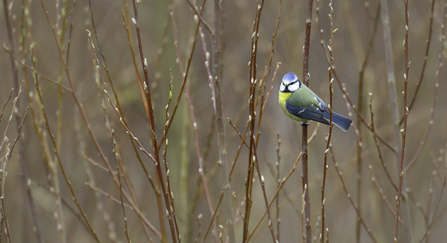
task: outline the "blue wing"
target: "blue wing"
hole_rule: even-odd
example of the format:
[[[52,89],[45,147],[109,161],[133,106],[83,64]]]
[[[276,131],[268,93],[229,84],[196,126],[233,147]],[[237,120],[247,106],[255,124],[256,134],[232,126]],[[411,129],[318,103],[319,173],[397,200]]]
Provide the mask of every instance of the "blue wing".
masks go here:
[[[324,117],[324,113],[326,110],[322,107],[320,107],[313,105],[308,106],[304,107],[299,107],[293,106],[288,102],[286,102],[286,108],[288,112],[300,118],[310,120],[316,121],[324,124],[329,125],[329,123]]]

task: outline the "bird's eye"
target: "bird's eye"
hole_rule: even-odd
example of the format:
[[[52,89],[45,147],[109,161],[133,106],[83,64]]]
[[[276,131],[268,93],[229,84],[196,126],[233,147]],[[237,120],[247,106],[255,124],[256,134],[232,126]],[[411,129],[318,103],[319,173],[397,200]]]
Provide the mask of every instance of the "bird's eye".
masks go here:
[[[284,92],[285,88],[285,87],[284,83],[281,83],[280,87],[280,91],[283,92]]]
[[[300,82],[295,82],[295,83],[288,85],[288,90],[292,92],[293,92],[299,89],[300,87]]]

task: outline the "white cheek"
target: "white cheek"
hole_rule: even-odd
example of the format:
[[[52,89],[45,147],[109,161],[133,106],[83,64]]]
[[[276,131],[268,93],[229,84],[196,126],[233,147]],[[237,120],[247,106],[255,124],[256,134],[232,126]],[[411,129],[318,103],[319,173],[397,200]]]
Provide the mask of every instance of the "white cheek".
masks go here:
[[[288,89],[292,92],[293,92],[300,88],[300,84],[299,82],[295,82],[295,83],[288,86]]]
[[[280,86],[280,91],[283,92],[285,90],[285,86],[282,82]]]

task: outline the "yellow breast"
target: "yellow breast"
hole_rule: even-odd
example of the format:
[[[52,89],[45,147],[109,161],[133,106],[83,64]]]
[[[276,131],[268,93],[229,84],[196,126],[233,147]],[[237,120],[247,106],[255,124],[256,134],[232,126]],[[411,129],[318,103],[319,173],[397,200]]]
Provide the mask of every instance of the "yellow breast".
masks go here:
[[[279,92],[279,103],[284,113],[290,118],[297,121],[302,122],[307,122],[307,120],[306,119],[302,119],[294,115],[287,111],[286,106],[286,102],[288,98],[293,94],[291,93],[287,93]]]

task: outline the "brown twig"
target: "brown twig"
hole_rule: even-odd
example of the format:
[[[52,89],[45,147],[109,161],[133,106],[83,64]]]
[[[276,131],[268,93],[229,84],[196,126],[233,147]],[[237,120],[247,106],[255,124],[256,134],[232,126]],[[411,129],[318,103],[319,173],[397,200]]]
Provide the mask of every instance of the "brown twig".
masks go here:
[[[278,144],[276,149],[277,155],[276,170],[277,188],[278,189],[279,188],[281,183],[280,176],[280,162],[281,158],[280,153],[280,148],[281,142],[279,132],[277,135],[277,142]],[[279,194],[276,199],[277,226],[277,241],[280,242],[280,217],[279,198]]]
[[[206,239],[210,229],[212,225],[215,220],[214,221],[216,214],[217,210],[218,211],[220,204],[222,201],[223,196],[223,192],[221,192],[220,197],[218,201],[218,204],[217,204],[209,224],[206,232],[202,241],[202,243],[204,243]],[[216,234],[217,236],[217,231]]]
[[[10,100],[12,96],[14,89],[15,88],[12,88],[6,101],[4,101],[2,109],[0,113],[0,121],[1,123],[1,119],[4,113],[4,111],[6,107],[6,106]]]
[[[203,9],[199,12],[195,5],[190,1],[192,0],[187,0],[188,3],[191,7],[195,14],[195,18],[196,16],[201,20],[199,21],[203,24],[210,34],[210,35],[214,35],[215,34],[213,29],[208,24],[204,19],[202,15]]]
[[[432,207],[432,202],[434,191],[435,180],[437,175],[438,175],[439,165],[443,160],[444,155],[445,157],[445,148],[440,150],[440,154],[437,159],[433,157],[434,166],[428,190],[428,197],[426,202],[427,212],[426,214],[418,202],[417,204],[418,208],[419,208],[423,215],[425,223],[426,229],[428,232],[431,223],[430,220],[430,215]],[[429,235],[427,235],[426,238],[426,243],[430,242],[429,241]],[[444,137],[444,144],[447,145],[446,139]],[[441,194],[443,193],[441,190]],[[407,194],[411,195],[410,193]],[[440,198],[442,197],[441,195]],[[435,213],[434,216],[436,215]]]
[[[99,65],[99,61],[96,55],[95,48],[92,42],[91,36],[89,34],[88,39],[92,53],[92,63],[94,74],[94,79],[97,90],[99,100],[101,108],[103,112],[105,122],[104,123],[108,136],[111,141],[113,148],[113,153],[118,168],[116,172],[118,176],[119,187],[120,193],[120,197],[122,197],[122,188],[121,177],[124,178],[126,184],[134,202],[137,203],[136,197],[122,161],[120,153],[120,149],[118,145],[115,137],[115,133],[111,123],[109,113],[106,107],[106,103],[103,96],[103,90],[100,81],[104,82],[101,71],[98,67]],[[108,226],[109,234],[109,238],[116,241],[116,238],[111,236],[116,235],[115,227],[113,222],[111,222],[109,218],[104,217],[105,220]],[[148,239],[150,239],[146,226],[143,223],[143,226],[147,235]],[[90,11],[92,19],[93,19],[93,12],[90,4]],[[118,170],[120,166],[122,173]],[[93,175],[90,180],[93,182]],[[93,21],[92,22],[93,26],[95,26]],[[127,222],[124,223],[127,224]]]
[[[444,191],[447,185],[447,154],[445,151],[447,148],[447,140],[443,142],[445,143],[444,148],[445,163],[444,170],[444,175],[443,182],[440,195],[434,210],[432,221],[428,222],[427,223],[426,229],[423,235],[419,241],[419,243],[423,243],[422,242],[426,237],[426,242],[428,242],[428,236],[430,231],[429,231],[436,219],[441,218],[439,217],[436,218],[437,215],[443,215],[442,213],[440,214],[437,213],[441,202]],[[445,26],[447,18],[447,1],[445,1],[444,4],[444,26]],[[426,220],[428,221],[430,214],[429,215],[429,210],[431,199],[432,198],[429,198],[427,206],[428,206],[428,211],[426,216]],[[439,162],[443,159],[440,157],[435,167],[437,167]],[[434,172],[433,177],[433,179],[435,174]],[[444,32],[444,28],[443,31],[441,32]],[[445,37],[444,39],[441,40],[445,40]]]
[[[188,76],[190,69],[192,59],[196,44],[200,25],[200,21],[198,21],[197,24],[193,42],[191,49],[191,51],[188,59],[185,73],[182,73],[183,79],[179,94],[178,96],[167,127],[163,133],[161,140],[160,138],[160,142],[158,145],[158,150],[163,145],[162,141],[165,139],[172,123],[175,115],[182,96],[183,95]],[[201,11],[202,12],[204,8],[206,1],[207,0],[204,0],[202,4]]]
[[[116,113],[122,126],[126,129],[126,131],[138,145],[140,150],[147,156],[156,164],[156,160],[153,155],[148,152],[143,146],[140,142],[138,138],[132,133],[124,122],[124,118],[121,115],[118,108],[114,105],[109,94],[107,90],[107,86],[104,80],[101,77],[101,81],[102,81],[105,88],[104,91],[108,99],[109,103],[112,107],[113,109]],[[160,233],[145,219],[134,202],[130,199],[128,195],[123,191],[123,195],[125,196],[127,201],[131,204],[134,210],[138,215],[143,222],[147,226],[159,237],[161,237]],[[109,169],[110,165],[109,163],[105,163],[114,180],[116,180],[115,175],[116,173]],[[157,196],[157,189],[155,189],[156,193]],[[155,187],[154,183],[152,186]]]
[[[176,243],[178,239],[176,233],[173,213],[173,208],[170,203],[170,196],[167,191],[166,188],[161,167],[158,144],[156,135],[155,126],[154,113],[152,103],[150,87],[148,72],[147,60],[144,56],[141,35],[139,25],[138,10],[136,0],[131,1],[133,4],[135,25],[137,37],[137,41],[140,57],[141,64],[143,69],[145,89],[145,102],[147,103],[148,111],[148,121],[151,129],[150,134],[153,149],[154,153],[154,157],[156,161],[155,168],[157,177],[157,187],[161,187],[163,193],[166,209],[168,213],[168,220],[172,237],[173,243]],[[163,211],[159,202],[159,214],[160,224],[162,224],[164,220],[162,218]],[[162,242],[166,242],[167,238],[162,236]]]
[[[276,198],[283,187],[284,185],[295,171],[296,167],[301,159],[302,157],[302,152],[300,152],[294,164],[290,170],[286,177],[285,177],[281,180],[280,185],[277,189],[275,193],[270,201],[268,206],[271,207]],[[261,223],[267,213],[267,209],[266,209],[251,233],[250,233],[248,239],[247,237],[247,241],[250,241],[251,238]],[[309,144],[317,134],[317,131],[320,125],[320,123],[318,123],[310,138],[308,139],[307,143]]]
[[[418,92],[423,80],[425,72],[426,66],[428,60],[428,56],[430,48],[431,40],[433,29],[433,20],[434,12],[435,0],[432,0],[432,3],[430,16],[429,31],[426,48],[425,53],[424,61],[423,63],[421,72],[420,77],[416,86],[413,97],[408,108],[410,112],[412,108],[416,99]],[[399,123],[400,126],[403,122],[405,117],[402,117]]]
[[[391,177],[387,169],[387,167],[382,156],[382,155],[379,144],[376,137],[373,132],[373,136],[374,142],[376,146],[379,158],[387,176],[390,182],[397,192],[398,190],[397,186],[396,186]],[[370,94],[370,102],[369,106],[371,119],[371,126],[374,131],[374,113],[372,108],[372,104],[373,96],[371,92]],[[360,211],[360,206],[358,206],[359,208]]]
[[[378,190],[381,196],[381,197],[386,204],[391,213],[395,216],[396,214],[391,205],[387,199],[374,173],[372,165],[370,163],[365,151],[364,146],[360,141],[360,136],[357,130],[354,130],[357,140],[357,142],[361,148],[362,155],[363,159],[367,165],[367,167],[371,175],[371,178]],[[352,115],[350,107],[348,102],[346,96],[343,96],[346,102],[346,104],[348,108],[349,114],[352,120]],[[354,121],[352,125],[355,125]]]
[[[332,0],[330,0],[329,6],[330,10],[329,16],[330,20],[330,34],[329,45],[330,65],[328,69],[329,81],[330,106],[330,117],[329,122],[330,126],[329,128],[329,132],[326,139],[327,140],[326,149],[324,153],[323,174],[321,189],[321,215],[322,219],[321,228],[320,243],[324,243],[325,235],[324,236],[326,219],[325,210],[325,200],[326,202],[325,194],[326,176],[328,167],[327,162],[327,156],[331,143],[332,132],[333,126],[332,120],[333,116],[332,110],[333,106],[333,93],[332,84],[333,82],[331,69],[332,69],[334,59],[332,51],[334,34],[333,24],[334,20]]]
[[[74,91],[74,87],[69,70],[68,66],[66,65],[64,57],[60,45],[58,38],[53,25],[50,20],[49,13],[48,13],[42,0],[40,1],[41,5],[46,17],[48,23],[52,31],[53,39],[55,40],[58,51],[60,61],[64,64],[64,68],[66,76],[72,91],[71,93],[76,104],[80,112],[82,118],[87,128],[87,130],[100,156],[109,170],[109,171],[113,171],[110,164],[108,159],[105,155],[96,137],[93,132],[92,128],[88,120],[84,109],[77,95]],[[140,218],[144,220],[145,224],[158,236],[161,234],[147,221],[139,210],[136,207],[135,210]],[[110,173],[116,185],[119,186],[118,180],[117,176],[112,173]],[[123,193],[126,199],[133,206],[135,206],[130,198],[127,193]],[[38,78],[35,74],[36,78]]]
[[[170,201],[173,220],[175,224],[175,228],[177,236],[178,239],[181,240],[176,217],[175,210],[174,195],[171,189],[170,176],[170,172],[167,161],[166,156],[167,156],[168,144],[168,139],[166,139],[163,154],[163,161],[165,168],[166,177],[167,185],[166,184],[167,191],[169,195]],[[168,120],[168,110],[171,99],[169,99],[168,102],[166,110],[166,120]],[[171,83],[172,85],[172,80],[173,78],[171,74],[171,76]],[[171,88],[172,90],[172,86],[171,84]]]
[[[438,68],[436,72],[436,80],[435,85],[434,98],[433,105],[431,109],[431,113],[429,123],[426,132],[422,141],[416,153],[413,158],[410,162],[405,168],[404,171],[405,172],[412,166],[417,159],[428,138],[431,128],[434,122],[434,118],[436,106],[438,98],[438,93],[440,82],[440,74],[442,69],[443,63],[443,58],[441,54],[439,57],[438,63]],[[444,25],[441,25],[441,40],[440,53],[443,53],[444,49],[445,31],[445,22],[444,20]],[[424,63],[424,65],[427,59],[426,57]],[[415,96],[416,96],[417,93],[415,91]],[[411,103],[409,109],[410,110],[411,108]],[[414,101],[415,97],[414,97],[412,101]],[[435,0],[433,0],[434,4]],[[430,31],[431,33],[431,28]]]
[[[115,111],[118,111],[122,119],[120,120],[127,128],[128,126],[127,121],[124,117],[123,111],[121,107],[120,102],[107,65],[106,56],[102,52],[101,46],[99,40],[99,38],[94,20],[93,9],[92,11],[91,1],[89,0],[90,13],[91,17],[92,25],[100,54],[103,60],[103,67],[106,72],[109,82],[113,92],[116,104]],[[128,135],[137,158],[156,195],[156,197],[160,197],[159,190],[156,190],[155,185],[145,165],[144,164],[138,151],[139,150],[135,144],[134,138],[130,132]],[[118,159],[123,172],[124,177],[127,184],[133,200],[135,202],[135,206],[138,207],[137,200],[134,192],[131,186],[130,181],[125,170],[121,159]],[[100,64],[95,51],[94,45],[89,35],[89,39],[93,54],[94,59],[96,63],[94,65],[98,67]],[[141,222],[144,228],[146,236],[149,241],[152,241],[148,231],[143,219],[140,218],[140,222]],[[96,69],[104,86],[107,91],[107,87],[102,77],[100,70]],[[108,130],[109,132],[109,136],[113,135],[113,130],[109,126]],[[116,140],[113,137],[112,141],[115,146]],[[110,102],[110,97],[108,97]]]
[[[256,148],[255,147],[254,154],[254,161],[253,161],[257,170],[258,176],[261,183],[261,187],[263,194],[267,212],[268,218],[268,226],[270,230],[270,232],[272,236],[273,243],[275,243],[277,242],[275,234],[273,229],[272,220],[270,209],[270,206],[268,201],[267,196],[265,189],[265,182],[264,177],[261,173],[259,166]],[[254,136],[253,139],[255,139]]]
[[[409,110],[407,106],[407,89],[409,70],[410,64],[408,56],[408,44],[409,23],[408,0],[404,0],[405,12],[405,40],[404,44],[405,62],[404,85],[403,97],[404,117],[403,127],[400,131],[402,135],[401,146],[400,153],[401,151],[399,167],[399,183],[396,202],[396,213],[395,217],[394,238],[395,243],[397,243],[399,220],[400,209],[402,193],[402,189],[406,189],[403,184],[404,176],[404,159],[406,140],[407,125],[407,121]],[[405,216],[404,221],[405,233],[410,242],[412,242],[412,234],[410,230],[411,226],[410,218]],[[393,114],[394,122],[398,123],[398,114]],[[436,102],[436,96],[435,99]]]
[[[185,97],[187,101],[191,120],[191,122],[193,125],[194,137],[196,152],[199,168],[199,174],[201,178],[204,191],[210,213],[210,216],[214,214],[211,201],[206,179],[205,173],[203,165],[203,159],[200,151],[199,138],[196,119],[195,120],[194,110],[190,96],[189,87],[186,83],[185,90]],[[175,6],[173,1],[172,4],[172,9],[170,14],[172,21],[174,36],[174,46],[176,53],[178,66],[183,79],[185,78],[184,75],[185,75],[181,60],[180,53],[178,46],[177,30],[175,18]],[[216,233],[217,231],[217,227],[216,222],[213,222],[213,228],[215,233],[214,235],[215,243],[219,241]],[[196,10],[195,6],[188,0],[188,1],[193,9]],[[199,16],[201,21],[203,21],[200,14]],[[165,130],[167,133],[167,126],[165,126]],[[203,6],[201,11],[203,13]],[[206,23],[203,24],[207,27]],[[197,37],[197,31],[196,34]]]
[[[247,121],[244,134],[244,138],[243,136],[240,145],[238,145],[238,148],[236,153],[235,158],[233,161],[229,174],[229,181],[231,181],[231,177],[233,172],[236,165],[237,160],[238,158],[243,144],[246,144],[245,140],[245,138],[246,138],[250,123],[251,122]],[[248,144],[247,147],[248,148],[249,148]]]
[[[300,213],[300,209],[295,205],[293,200],[294,200],[291,195],[293,193],[291,193],[285,188],[283,188],[279,191],[281,191],[285,198],[288,204],[289,204],[298,216]],[[272,176],[273,177],[277,177],[277,170],[280,168],[274,168],[278,166],[279,165],[273,166],[272,163],[265,159],[269,169]],[[283,208],[282,205],[286,202],[284,202],[281,204],[278,203],[278,209]],[[280,183],[281,183],[281,178],[280,178],[276,181],[278,181],[278,185],[276,189],[278,188]],[[277,196],[276,196],[275,200],[278,200],[279,195]]]
[[[9,117],[3,133],[3,138],[0,144],[0,151],[1,151],[5,143],[9,141],[9,139],[4,139],[7,138],[7,133],[9,129],[9,127],[16,111],[15,109],[11,109],[11,113]],[[20,85],[18,89],[17,95],[15,97],[12,104],[12,107],[15,107],[18,100],[22,92],[22,85]]]
[[[361,214],[354,202],[347,189],[343,179],[342,177],[342,173],[338,168],[338,164],[335,160],[332,147],[330,147],[331,157],[338,175],[342,184],[343,189],[348,198],[352,206],[356,212],[359,220],[367,232],[373,242],[377,242],[375,238],[370,230],[366,225],[366,224],[361,216]]]
[[[124,222],[125,224],[124,230],[128,243],[130,243],[130,241],[128,233],[128,227],[126,215],[125,210],[123,199],[123,190],[120,178],[121,178],[120,173],[119,166],[117,166],[118,178],[119,178],[120,186],[120,198],[122,209]]]
[[[67,91],[71,93],[72,91],[73,90],[68,87],[63,85],[57,81],[54,80],[42,74],[38,71],[32,67],[29,66],[24,63],[23,63],[15,56],[14,55],[10,49],[4,46],[4,50],[19,64],[28,69],[39,76],[40,77],[56,85],[61,87]]]
[[[434,221],[434,218],[430,223],[429,221],[431,205],[431,202],[433,194],[433,187],[435,176],[437,174],[437,169],[442,157],[438,157],[440,158],[435,162],[435,167],[433,171],[432,178],[430,185],[428,198],[427,203],[427,212],[424,216],[426,223],[426,230],[424,234],[419,242],[423,241],[424,237],[426,237],[426,242],[429,242],[429,238],[428,233]],[[432,108],[432,112],[430,120],[429,127],[431,126],[433,119],[433,115],[436,103],[439,84],[441,70],[443,65],[443,58],[442,54],[440,54],[439,59],[438,68],[436,72],[435,96],[434,105]],[[442,53],[444,52],[444,43],[446,38],[445,31],[445,26],[447,23],[447,1],[444,1],[444,16],[443,23],[441,26],[441,34],[440,49],[440,53]],[[447,140],[443,142],[445,143],[444,150],[444,155],[446,158],[445,170],[444,181],[441,191],[441,195],[439,196],[439,200],[436,206],[435,211],[433,215],[435,216],[442,197],[443,192],[447,182],[447,151],[446,153],[447,146]],[[407,170],[413,162],[415,160],[416,156],[410,163],[405,170]],[[423,144],[427,140],[424,136]],[[429,129],[428,129],[426,135],[426,137]]]
[[[5,158],[2,162],[1,166],[0,179],[0,189],[1,211],[1,225],[0,229],[5,229],[7,241],[11,243],[11,239],[9,223],[6,215],[5,204],[5,182],[7,173],[7,169],[9,162],[11,158],[11,155],[17,142],[22,135],[22,128],[25,121],[27,117],[29,109],[29,105],[25,110],[24,116],[22,120],[18,125],[17,131],[17,135],[11,146],[8,142],[8,145],[5,152],[6,152]],[[12,109],[11,117],[8,122],[8,126],[13,115],[18,110]],[[6,129],[3,137],[5,142],[7,139],[6,135],[7,129]],[[16,102],[19,99],[15,99]],[[29,187],[28,183],[26,187]],[[5,227],[2,225],[5,224]],[[26,172],[26,170],[23,171]]]
[[[61,198],[61,201],[64,206],[72,213],[83,227],[88,233],[90,233],[90,231],[88,227],[80,214],[81,213],[78,213],[76,209],[71,206],[70,203],[65,200],[66,199]],[[30,183],[30,185],[35,185],[46,190],[47,192],[51,193],[50,190],[51,190],[49,186],[45,184],[41,184],[37,182],[31,180]],[[19,176],[23,178],[23,175],[19,175]],[[90,234],[89,234],[92,237],[94,236]],[[129,205],[124,205],[127,206]]]
[[[335,79],[339,85],[344,95],[346,96],[349,103],[356,113],[357,116],[360,120],[378,139],[392,151],[395,153],[397,152],[395,148],[393,147],[374,131],[372,131],[372,128],[366,120],[359,111],[351,100],[349,95],[345,89],[344,90],[343,85],[337,74],[336,69],[333,65],[332,70]],[[329,55],[326,49],[324,38],[324,30],[320,27],[319,14],[319,8],[317,8],[317,16],[316,21],[318,25],[318,27],[320,31],[320,39],[321,37],[320,43],[326,58],[328,65],[330,64],[330,60]]]
[[[243,236],[242,241],[247,243],[248,229],[252,206],[252,194],[253,188],[254,168],[256,167],[261,185],[268,215],[269,223],[268,225],[272,236],[273,242],[276,242],[276,238],[272,226],[271,216],[268,204],[268,200],[264,188],[264,179],[261,175],[257,158],[257,143],[259,136],[255,135],[256,118],[257,118],[255,110],[261,93],[259,89],[258,96],[256,95],[257,75],[257,59],[259,35],[260,17],[264,6],[264,2],[263,0],[256,5],[256,10],[255,19],[253,25],[253,33],[251,39],[251,51],[249,67],[249,116],[248,120],[250,127],[250,143],[249,147],[247,176],[245,186],[245,197],[246,203],[245,207]],[[265,87],[265,82],[262,81],[262,86]],[[264,81],[266,80],[266,75],[264,75]],[[259,132],[259,128],[260,122],[257,128]],[[262,113],[262,105],[261,107],[261,115]]]
[[[281,12],[282,12],[282,0],[280,0],[277,21],[275,27],[275,29],[272,35],[270,54],[269,61],[265,71],[264,75],[260,84],[260,89],[262,89],[262,94],[261,103],[259,111],[259,115],[257,131],[256,142],[256,146],[257,148],[260,136],[261,123],[265,106],[267,103],[270,94],[273,89],[273,82],[276,76],[277,71],[279,68],[280,62],[277,63],[271,82],[270,88],[267,93],[265,93],[267,81],[271,71],[271,66],[273,61],[274,53],[274,48],[276,36],[279,28]],[[258,94],[258,98],[259,100],[259,96],[261,92],[259,92]],[[258,99],[255,106],[256,107],[258,103]]]
[[[46,128],[51,139],[56,157],[60,168],[66,182],[69,187],[71,194],[76,205],[87,225],[90,230],[91,234],[94,236],[95,240],[99,243],[100,241],[96,233],[91,226],[77,199],[72,184],[68,178],[66,174],[60,157],[59,154],[56,141],[51,130],[44,105],[42,96],[39,85],[39,78],[36,73],[35,76],[35,82],[36,88],[44,117]],[[32,52],[32,60],[34,67],[36,62],[36,61],[33,55],[33,49]],[[46,12],[43,2],[41,0],[42,7],[44,8],[44,12]],[[47,17],[48,19],[48,14]]]
[[[13,37],[14,39],[13,27],[11,22],[13,17],[11,12],[13,5],[14,1],[9,5],[7,0],[2,0],[6,25],[7,32],[7,36],[10,48],[7,48],[5,43],[3,48],[11,51],[10,59],[12,75],[12,79],[14,86],[14,97],[15,95],[17,100],[18,98],[19,86],[21,87],[21,84],[19,85],[18,71],[16,64],[13,57],[15,48]],[[29,204],[35,232],[37,238],[37,242],[42,243],[43,239],[42,234],[39,223],[37,219],[36,208],[33,196],[28,185],[26,187],[27,197]],[[25,178],[24,183],[26,185],[29,179],[26,169],[25,150],[23,140],[20,140],[19,145],[19,159],[23,173]],[[16,125],[18,127],[21,119],[19,114],[20,110],[20,103],[18,99],[17,101],[16,102],[13,107],[13,110],[18,110],[15,117]],[[9,236],[9,230],[7,235]],[[12,240],[9,237],[8,240]],[[1,121],[1,114],[0,119]]]
[[[302,151],[303,155],[302,170],[302,182],[303,192],[306,187],[307,189],[305,192],[305,216],[306,232],[302,234],[305,235],[306,243],[310,243],[312,239],[311,220],[311,206],[309,193],[308,180],[308,162],[307,139],[307,124],[302,122]],[[309,76],[308,67],[309,63],[310,39],[311,26],[312,16],[313,0],[308,0],[307,3],[306,28],[305,35],[303,51],[303,84],[309,87]]]
[[[305,185],[304,186],[303,193],[301,199],[302,209],[300,215],[301,223],[302,241],[304,243],[306,243],[306,235],[304,225],[305,225],[304,218],[304,213],[306,205],[305,196],[306,198],[306,193],[308,190],[307,184]]]

